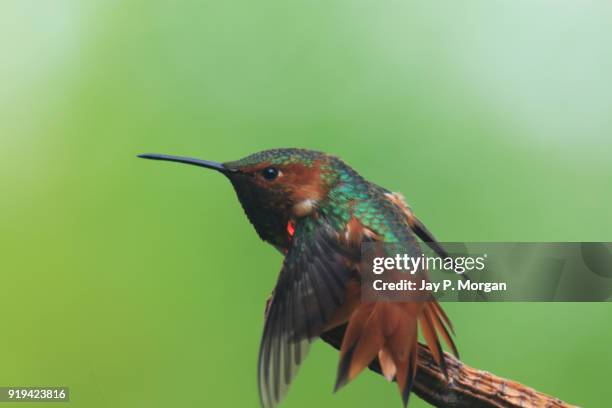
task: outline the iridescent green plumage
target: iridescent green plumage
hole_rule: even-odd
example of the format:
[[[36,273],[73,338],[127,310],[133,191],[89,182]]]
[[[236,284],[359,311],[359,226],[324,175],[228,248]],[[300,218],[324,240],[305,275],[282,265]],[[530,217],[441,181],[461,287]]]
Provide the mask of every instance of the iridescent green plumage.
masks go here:
[[[316,159],[317,160],[326,155],[324,153],[305,149],[286,148],[284,149],[274,149],[258,152],[250,155],[239,160],[224,163],[224,165],[233,168],[242,168],[257,165],[261,163],[268,162],[273,165],[285,165],[295,163],[303,164],[310,167]]]

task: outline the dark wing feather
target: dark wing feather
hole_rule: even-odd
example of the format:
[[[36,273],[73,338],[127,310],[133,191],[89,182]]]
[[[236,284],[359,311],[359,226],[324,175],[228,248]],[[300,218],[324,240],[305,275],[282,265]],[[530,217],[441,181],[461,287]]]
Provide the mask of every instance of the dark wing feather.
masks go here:
[[[419,238],[429,246],[440,258],[446,258],[450,255],[447,252],[440,244],[433,235],[418,218],[414,217],[413,216],[411,228]]]
[[[258,378],[261,404],[267,408],[275,407],[285,395],[288,388],[308,350],[310,342],[321,335],[326,324],[346,298],[346,283],[352,271],[346,260],[354,255],[339,242],[338,234],[321,216],[317,219],[303,219],[296,226],[292,244],[288,252],[278,279],[266,319],[259,355],[258,370]]]

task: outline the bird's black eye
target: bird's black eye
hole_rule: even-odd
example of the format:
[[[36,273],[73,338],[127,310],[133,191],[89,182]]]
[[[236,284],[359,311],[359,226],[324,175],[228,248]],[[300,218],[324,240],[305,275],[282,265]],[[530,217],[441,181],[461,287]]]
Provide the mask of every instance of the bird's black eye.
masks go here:
[[[268,167],[264,169],[263,168],[262,174],[263,176],[266,180],[271,181],[277,178],[279,173],[279,172],[276,168],[272,167]]]

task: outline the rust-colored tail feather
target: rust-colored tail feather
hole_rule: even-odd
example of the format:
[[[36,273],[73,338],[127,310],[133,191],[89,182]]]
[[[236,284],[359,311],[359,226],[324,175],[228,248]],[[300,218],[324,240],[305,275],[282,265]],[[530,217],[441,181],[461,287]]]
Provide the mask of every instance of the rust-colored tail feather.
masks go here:
[[[440,368],[446,377],[448,377],[443,351],[441,347],[434,323],[433,322],[430,315],[429,308],[426,306],[423,310],[419,320],[423,335],[436,363]]]
[[[441,334],[444,340],[447,345],[451,350],[455,356],[459,358],[459,354],[455,344],[451,336],[451,332],[454,336],[454,331],[452,325],[450,321],[442,309],[437,302],[433,302],[428,304],[428,312],[436,328],[437,332]]]
[[[456,355],[456,348],[449,332],[452,328],[450,321],[439,305],[434,301],[423,303],[412,302],[400,303],[379,302],[362,304],[351,315],[342,343],[335,392],[353,379],[377,357],[383,373],[388,380],[396,379],[404,406],[407,406],[416,373],[417,363],[418,322],[420,322],[422,333],[436,362],[445,373],[446,371],[444,356],[438,336],[439,333]]]

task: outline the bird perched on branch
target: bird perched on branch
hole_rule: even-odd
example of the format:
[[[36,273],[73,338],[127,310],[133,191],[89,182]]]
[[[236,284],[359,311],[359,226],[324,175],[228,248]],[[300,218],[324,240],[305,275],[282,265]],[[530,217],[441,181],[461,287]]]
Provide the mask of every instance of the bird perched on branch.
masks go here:
[[[353,379],[376,359],[386,378],[397,382],[404,406],[408,403],[417,365],[418,326],[437,364],[444,370],[444,356],[439,339],[440,335],[456,355],[456,349],[450,334],[452,327],[448,318],[435,300],[400,302],[361,302],[361,244],[366,242],[401,243],[415,256],[422,254],[416,235],[439,253],[444,252],[426,228],[414,215],[401,196],[366,180],[340,159],[320,152],[301,149],[275,149],[259,152],[237,161],[219,163],[190,158],[146,153],[141,158],[179,162],[216,170],[229,178],[247,216],[261,239],[279,249],[284,255],[284,262],[267,307],[265,324],[259,352],[258,377],[261,404],[267,408],[275,407],[281,401],[305,356],[312,341],[341,325],[347,325],[342,342],[335,389],[339,389]]]

